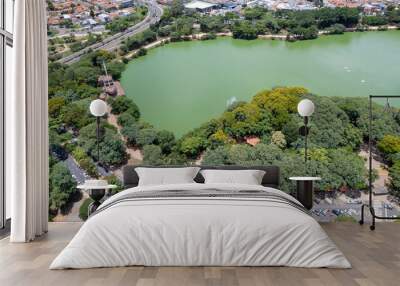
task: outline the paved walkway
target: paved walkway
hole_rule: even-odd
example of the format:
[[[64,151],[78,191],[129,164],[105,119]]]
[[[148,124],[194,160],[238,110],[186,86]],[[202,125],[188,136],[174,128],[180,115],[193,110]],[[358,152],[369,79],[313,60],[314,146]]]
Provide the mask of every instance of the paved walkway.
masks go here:
[[[389,174],[387,168],[387,164],[386,166],[383,162],[379,161],[378,162],[379,158],[378,154],[372,153],[372,169],[377,171],[378,174],[378,178],[374,181],[373,185],[373,189],[376,190],[387,190],[386,184],[389,178]],[[359,155],[363,158],[367,160],[365,160],[365,165],[368,170],[369,166],[369,158],[368,151],[364,146],[360,151]],[[384,195],[375,197],[377,199],[386,201],[387,199],[387,195]]]

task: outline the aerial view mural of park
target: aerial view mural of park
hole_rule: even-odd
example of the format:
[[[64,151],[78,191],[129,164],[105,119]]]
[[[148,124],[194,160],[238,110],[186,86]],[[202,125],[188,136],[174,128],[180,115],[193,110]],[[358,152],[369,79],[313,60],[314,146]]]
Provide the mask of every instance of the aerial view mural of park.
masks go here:
[[[281,189],[290,194],[295,188],[290,176],[317,176],[322,178],[315,185],[313,214],[321,221],[357,221],[360,215],[361,204],[368,199],[368,175],[369,95],[400,95],[400,12],[398,4],[374,6],[337,7],[319,2],[292,1],[288,7],[279,6],[280,1],[256,1],[255,5],[241,1],[214,1],[202,6],[176,0],[157,2],[152,0],[147,2],[127,1],[48,1],[49,87],[50,187],[49,210],[53,221],[85,220],[90,199],[75,187],[88,178],[103,178],[119,186],[114,192],[121,191],[121,168],[127,164],[146,165],[278,165],[281,170]],[[377,99],[372,103],[372,155],[374,204],[379,214],[386,216],[396,216],[400,209],[400,100]],[[316,105],[309,122],[307,164],[304,163],[305,149],[303,136],[298,133],[304,122],[297,109],[298,102],[306,97]],[[98,98],[107,102],[108,113],[100,120],[99,153],[97,147],[96,118],[88,111],[91,101]]]

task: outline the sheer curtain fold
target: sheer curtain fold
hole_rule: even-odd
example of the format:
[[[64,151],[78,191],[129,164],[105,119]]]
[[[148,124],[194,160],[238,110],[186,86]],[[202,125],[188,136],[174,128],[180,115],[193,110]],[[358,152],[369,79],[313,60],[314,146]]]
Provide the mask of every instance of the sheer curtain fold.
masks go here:
[[[14,59],[15,63],[13,77],[13,86],[14,93],[9,97],[8,112],[6,119],[8,129],[6,147],[7,152],[6,163],[7,169],[6,186],[11,189],[11,233],[10,242],[27,242],[32,240],[46,232],[48,227],[48,113],[47,105],[48,99],[47,32],[45,0],[16,0],[15,5]]]

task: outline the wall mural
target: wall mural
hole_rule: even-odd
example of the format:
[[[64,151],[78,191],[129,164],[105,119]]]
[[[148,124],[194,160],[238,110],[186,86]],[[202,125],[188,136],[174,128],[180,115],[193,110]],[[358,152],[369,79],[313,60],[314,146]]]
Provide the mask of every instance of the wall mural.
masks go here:
[[[296,185],[288,177],[305,175],[322,177],[316,182],[313,213],[321,221],[354,221],[359,218],[361,203],[367,199],[367,184],[368,94],[400,94],[398,76],[400,72],[400,11],[396,5],[375,4],[349,8],[323,7],[322,1],[284,3],[273,1],[247,5],[242,1],[220,1],[199,7],[178,1],[50,1],[48,5],[50,173],[50,214],[53,221],[74,221],[87,218],[87,207],[91,201],[85,193],[77,190],[77,185],[90,178],[103,178],[119,187],[111,192],[121,191],[121,168],[128,164],[163,165],[278,165],[282,170],[281,190],[292,193]],[[375,205],[380,214],[393,217],[399,213],[400,183],[400,102],[377,101],[373,105],[373,156]],[[304,163],[304,137],[298,133],[304,119],[298,114],[297,104],[306,97],[314,103],[315,111],[309,119],[307,167]],[[88,108],[94,99],[102,99],[106,104],[107,113],[97,121]]]

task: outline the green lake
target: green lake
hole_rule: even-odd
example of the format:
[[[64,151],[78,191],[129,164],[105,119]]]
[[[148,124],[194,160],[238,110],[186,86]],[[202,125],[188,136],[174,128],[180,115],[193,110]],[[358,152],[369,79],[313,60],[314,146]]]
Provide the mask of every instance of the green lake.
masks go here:
[[[143,119],[153,124],[156,128],[170,130],[178,136],[221,114],[231,100],[248,100],[260,90],[278,86],[304,86],[313,93],[325,96],[357,96],[366,97],[370,94],[400,94],[400,30],[380,32],[348,33],[336,36],[325,36],[315,40],[291,43],[283,41],[260,40],[248,41],[229,38],[220,38],[216,40],[173,43],[149,51],[148,55],[130,62],[121,80],[126,92],[139,106]]]

